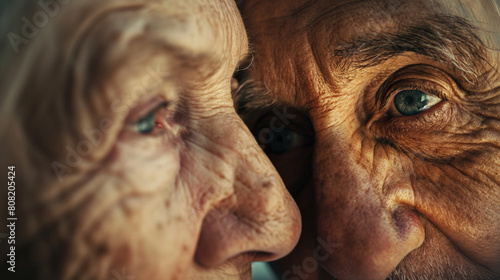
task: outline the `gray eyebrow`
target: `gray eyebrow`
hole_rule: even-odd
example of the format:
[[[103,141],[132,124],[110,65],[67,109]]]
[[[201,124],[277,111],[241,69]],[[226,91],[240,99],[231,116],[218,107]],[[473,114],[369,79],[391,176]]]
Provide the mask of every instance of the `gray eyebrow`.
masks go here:
[[[363,68],[375,66],[393,57],[404,53],[411,52],[430,57],[440,62],[451,66],[456,70],[468,81],[473,84],[485,70],[486,65],[492,66],[488,61],[487,47],[477,34],[479,30],[463,17],[438,14],[431,17],[425,18],[412,25],[399,27],[399,31],[381,33],[373,35],[364,35],[356,38],[350,42],[343,44],[331,52],[338,67],[345,71],[352,68]]]

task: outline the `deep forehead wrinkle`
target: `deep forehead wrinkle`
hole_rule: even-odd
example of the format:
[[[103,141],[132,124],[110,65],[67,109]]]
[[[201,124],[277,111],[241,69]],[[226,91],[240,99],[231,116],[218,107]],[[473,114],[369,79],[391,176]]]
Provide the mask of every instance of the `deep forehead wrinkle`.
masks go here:
[[[395,31],[383,32],[376,34],[366,34],[356,37],[352,40],[339,46],[331,52],[337,67],[343,71],[376,66],[395,56],[403,54],[408,52],[423,55],[450,66],[457,71],[468,81],[472,82],[480,76],[485,70],[486,65],[491,65],[487,52],[487,47],[477,35],[477,29],[468,21],[462,17],[438,14],[421,20],[414,24],[402,27]]]

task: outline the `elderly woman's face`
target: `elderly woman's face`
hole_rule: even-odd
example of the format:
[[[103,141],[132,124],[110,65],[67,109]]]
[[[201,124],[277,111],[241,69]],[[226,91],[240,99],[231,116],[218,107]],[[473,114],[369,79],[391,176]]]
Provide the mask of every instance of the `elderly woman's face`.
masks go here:
[[[84,3],[80,12],[91,14],[79,17],[68,3],[56,24],[45,27],[56,31],[46,36],[80,36],[76,39],[64,41],[64,48],[77,41],[70,53],[74,66],[68,70],[73,79],[68,88],[85,96],[76,96],[65,104],[71,116],[59,120],[68,124],[68,131],[53,132],[60,137],[48,141],[38,140],[39,145],[61,156],[52,160],[52,168],[59,180],[47,185],[41,183],[40,190],[24,197],[28,213],[24,221],[33,221],[32,226],[24,229],[34,252],[47,254],[40,262],[40,271],[52,279],[107,279],[133,276],[139,279],[249,279],[251,262],[275,259],[288,253],[298,240],[300,221],[298,211],[275,170],[235,111],[231,97],[231,77],[240,60],[247,55],[247,37],[234,1],[200,1],[130,1],[126,4],[112,1],[87,7]],[[42,101],[33,108],[31,122],[36,122],[26,131],[39,130],[44,117],[42,107],[54,108],[44,113],[57,114],[57,106]],[[66,34],[57,32],[71,23],[72,17],[83,22],[79,29],[67,27]],[[97,86],[83,82],[79,74],[102,83]],[[55,69],[68,53],[63,52],[53,61]]]
[[[493,1],[351,1],[347,0],[303,1],[243,1],[247,27],[256,53],[248,74],[256,87],[240,90],[242,112],[254,109],[254,113],[245,116],[251,129],[270,157],[297,201],[304,221],[303,233],[296,250],[280,264],[284,279],[389,279],[498,279],[500,272],[500,105],[499,5]],[[295,118],[279,123],[274,116],[274,105],[285,109]],[[268,107],[261,110],[267,99]]]

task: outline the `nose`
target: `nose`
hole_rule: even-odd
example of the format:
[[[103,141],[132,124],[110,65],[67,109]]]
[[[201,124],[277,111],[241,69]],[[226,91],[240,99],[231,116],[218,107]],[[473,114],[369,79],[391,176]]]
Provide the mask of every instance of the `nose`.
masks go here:
[[[361,280],[369,279],[378,280],[386,279],[389,275],[406,256],[423,243],[425,235],[419,216],[412,206],[413,200],[411,186],[403,180],[396,180],[389,169],[383,172],[383,179],[376,179],[375,172],[369,171],[367,167],[362,165],[360,160],[350,152],[352,146],[341,147],[337,142],[336,147],[317,155],[317,163],[324,168],[316,171],[316,185],[319,219],[317,227],[319,237],[335,244],[330,250],[331,256],[321,265],[335,277],[340,280],[352,279]],[[394,168],[383,159],[379,159],[378,165]],[[378,167],[377,172],[384,168]]]
[[[212,206],[206,215],[203,221],[195,257],[197,262],[204,267],[214,267],[241,256],[251,256],[253,261],[269,261],[282,257],[290,252],[296,244],[300,235],[301,221],[297,206],[287,191],[281,179],[271,163],[257,144],[253,137],[239,117],[235,114],[224,118],[224,123],[219,123],[217,128],[224,134],[225,151],[224,155],[225,161],[229,163],[231,172],[234,179],[227,182],[232,190],[231,195],[225,197]]]

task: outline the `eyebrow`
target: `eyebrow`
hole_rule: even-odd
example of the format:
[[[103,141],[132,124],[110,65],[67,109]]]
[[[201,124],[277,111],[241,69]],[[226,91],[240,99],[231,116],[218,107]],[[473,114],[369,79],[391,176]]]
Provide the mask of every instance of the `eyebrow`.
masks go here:
[[[360,36],[332,51],[334,59],[337,63],[337,67],[344,71],[354,68],[359,69],[378,65],[395,56],[410,52],[426,56],[452,67],[462,75],[465,80],[473,84],[484,71],[487,65],[492,66],[488,61],[487,47],[477,34],[479,30],[467,20],[461,17],[442,14],[438,14],[425,18],[415,24],[402,27],[396,32],[386,32],[373,35],[366,35]]]

